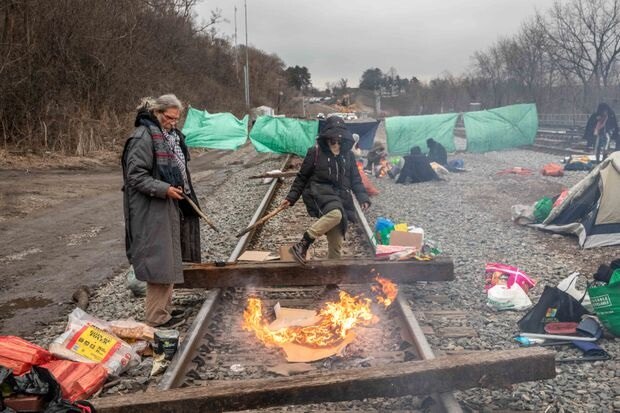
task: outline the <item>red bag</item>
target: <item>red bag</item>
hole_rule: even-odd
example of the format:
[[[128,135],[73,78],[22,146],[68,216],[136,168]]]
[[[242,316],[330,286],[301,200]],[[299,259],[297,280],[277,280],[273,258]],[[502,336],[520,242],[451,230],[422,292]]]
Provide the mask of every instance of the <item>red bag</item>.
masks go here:
[[[564,175],[563,168],[561,165],[554,163],[549,163],[545,165],[544,164],[542,171],[542,175],[547,176],[560,177]]]
[[[568,195],[570,190],[566,189],[561,192],[561,193],[553,204],[553,208],[554,208],[562,204]]]
[[[41,366],[49,371],[58,382],[61,388],[63,398],[72,402],[88,398],[102,387],[108,376],[108,371],[102,364],[96,363],[84,363],[65,360],[55,360]]]
[[[369,197],[370,196],[374,196],[379,194],[379,192],[376,188],[368,178],[363,170],[362,164],[358,161],[357,165],[362,182],[363,185]]]

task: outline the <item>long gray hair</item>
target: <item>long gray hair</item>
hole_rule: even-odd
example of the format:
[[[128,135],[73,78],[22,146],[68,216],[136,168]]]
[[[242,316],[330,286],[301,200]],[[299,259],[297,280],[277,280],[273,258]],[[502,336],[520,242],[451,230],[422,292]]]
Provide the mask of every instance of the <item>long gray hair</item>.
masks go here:
[[[146,97],[142,98],[140,103],[136,109],[139,110],[143,110],[145,109],[152,113],[155,112],[162,112],[170,108],[178,108],[181,112],[184,108],[183,103],[173,94],[166,94],[160,96],[157,98],[150,97]]]

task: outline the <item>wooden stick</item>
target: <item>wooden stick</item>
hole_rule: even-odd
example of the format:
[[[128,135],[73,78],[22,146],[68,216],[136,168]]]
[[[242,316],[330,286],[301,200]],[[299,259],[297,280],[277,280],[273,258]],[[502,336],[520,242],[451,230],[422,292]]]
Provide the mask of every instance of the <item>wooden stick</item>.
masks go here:
[[[219,232],[219,231],[215,226],[208,218],[192,200],[185,194],[183,194],[184,199],[185,199],[201,218],[203,218],[207,223],[214,231]]]
[[[286,172],[264,173],[265,174],[256,175],[248,177],[249,179],[270,178],[292,177],[297,175],[298,171],[286,171]]]
[[[271,212],[266,215],[255,223],[237,234],[236,237],[240,237],[244,235],[244,234],[261,225],[279,213],[286,208],[286,205],[280,205],[280,206]]]

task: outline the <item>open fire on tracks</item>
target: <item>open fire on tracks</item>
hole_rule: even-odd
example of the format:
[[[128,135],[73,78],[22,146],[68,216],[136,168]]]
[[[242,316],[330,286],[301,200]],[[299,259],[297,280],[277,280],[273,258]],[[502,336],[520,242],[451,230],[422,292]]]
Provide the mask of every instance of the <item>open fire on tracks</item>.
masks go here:
[[[339,291],[339,301],[326,302],[318,311],[285,309],[276,308],[276,316],[280,318],[278,314],[282,310],[289,310],[289,321],[279,320],[270,323],[262,316],[263,305],[260,299],[253,297],[249,298],[244,313],[243,329],[254,333],[259,340],[267,346],[279,346],[286,352],[288,361],[311,361],[320,359],[337,353],[355,338],[353,330],[356,326],[377,323],[380,319],[373,313],[371,308],[372,300],[362,294],[353,296],[344,291]],[[371,287],[376,302],[387,308],[394,300],[398,292],[397,286],[389,280],[378,276],[374,279],[379,283]]]

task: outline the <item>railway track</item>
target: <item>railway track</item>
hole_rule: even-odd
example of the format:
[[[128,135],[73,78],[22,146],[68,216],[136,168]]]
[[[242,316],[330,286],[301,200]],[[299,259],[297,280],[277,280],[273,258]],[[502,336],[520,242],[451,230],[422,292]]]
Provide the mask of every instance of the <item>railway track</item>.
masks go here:
[[[580,134],[573,131],[548,129],[541,128],[538,132],[535,141],[533,145],[524,147],[526,149],[562,156],[579,155],[585,155],[590,154],[586,148]]]
[[[269,371],[264,366],[277,364],[281,357],[279,351],[272,349],[264,351],[260,360],[256,360],[254,352],[258,343],[252,339],[252,334],[238,329],[242,322],[242,314],[239,310],[247,300],[248,295],[258,296],[264,300],[265,307],[272,308],[277,302],[285,307],[315,309],[318,303],[326,299],[324,286],[311,287],[281,288],[246,288],[223,292],[219,289],[211,290],[209,295],[189,331],[188,338],[181,347],[158,387],[163,391],[189,384],[205,385],[210,380],[238,380],[241,369],[250,371],[246,378],[264,378]],[[396,363],[414,359],[422,360],[433,359],[434,355],[422,330],[406,300],[397,299],[396,310],[383,315],[387,322],[378,327],[364,328],[349,352],[360,356],[342,358],[347,363],[339,363],[339,368],[350,368],[371,365]],[[274,199],[278,202],[283,196],[277,197],[278,192],[287,191],[290,185],[282,185],[283,181],[274,179],[248,225],[252,225],[263,216]],[[358,203],[354,201],[359,223],[352,231],[360,229],[366,241],[362,249],[374,253],[373,233]],[[300,202],[293,220],[297,225],[288,228],[293,237],[299,237],[309,220]],[[449,393],[443,393],[437,397],[445,412],[457,413],[462,411],[453,395]],[[252,241],[253,230],[242,237],[227,261],[234,263]],[[414,345],[408,352],[401,350],[402,344],[400,326],[403,322],[405,326],[403,333]],[[358,285],[340,285],[342,289],[356,295],[370,292]],[[321,364],[322,369],[335,368],[331,362]],[[287,157],[280,170],[285,170],[291,158]],[[368,352],[368,348],[377,350]]]
[[[232,288],[210,288],[207,297],[187,332],[175,356],[153,393],[167,394],[176,389],[186,397],[188,393],[206,385],[212,391],[219,386],[220,395],[206,404],[215,410],[222,411],[282,404],[334,401],[371,397],[376,390],[379,395],[401,396],[407,394],[406,385],[396,388],[393,383],[380,393],[376,384],[369,387],[360,377],[366,374],[377,374],[376,380],[384,380],[392,370],[403,368],[411,361],[433,361],[435,356],[420,325],[406,299],[400,295],[390,308],[373,310],[382,322],[355,329],[356,339],[344,349],[344,357],[331,357],[305,366],[312,374],[306,379],[303,374],[286,381],[276,377],[273,372],[286,368],[280,350],[264,347],[251,332],[242,330],[243,310],[249,296],[261,298],[266,308],[270,309],[277,303],[285,307],[316,310],[324,302],[335,298],[335,290],[321,285],[300,285],[286,286],[249,283],[255,286],[239,286]],[[265,228],[250,232],[241,237],[223,268],[231,268],[246,248],[268,249],[297,239],[310,222],[301,202],[276,218],[282,222],[269,223]],[[361,260],[374,252],[373,233],[359,205],[355,202],[359,224],[350,227],[344,250]],[[277,204],[288,187],[292,177],[284,185],[281,180],[273,180],[248,225],[252,225]],[[463,411],[451,391],[446,390],[460,387],[440,387],[440,392],[431,395],[441,411],[455,413]],[[358,394],[347,387],[348,394],[334,393],[327,389],[340,384],[349,379],[367,393]],[[103,399],[97,409],[106,412],[123,411],[123,398],[117,400]],[[340,289],[353,295],[370,293],[368,284],[339,284]],[[287,230],[273,239],[269,225],[279,226]],[[164,411],[179,412],[191,407],[192,402],[187,401],[183,408],[165,407]],[[297,265],[284,266],[281,271],[300,272]],[[324,254],[325,245],[318,245],[314,255],[319,257]],[[241,395],[248,389],[261,393],[257,396]],[[134,405],[132,411],[150,411],[148,407],[139,408]],[[281,167],[283,171],[291,160],[288,156]],[[180,402],[167,400],[173,406]],[[125,403],[131,403],[131,398],[125,398]],[[294,381],[298,387],[291,389]]]

